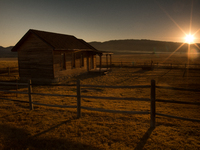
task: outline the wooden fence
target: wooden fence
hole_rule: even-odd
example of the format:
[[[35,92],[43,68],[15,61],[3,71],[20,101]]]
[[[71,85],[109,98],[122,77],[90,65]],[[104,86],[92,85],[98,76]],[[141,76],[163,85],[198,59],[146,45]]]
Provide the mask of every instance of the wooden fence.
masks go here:
[[[18,67],[8,67],[6,68],[0,68],[0,74],[4,74],[10,76],[12,72],[13,73],[18,72]]]
[[[32,86],[31,81],[30,79],[28,83],[16,83],[0,82],[0,85],[18,85],[27,86],[28,90],[28,92],[14,91],[4,90],[0,89],[0,91],[12,93],[27,94],[28,94],[29,100],[30,101],[25,101],[9,99],[0,97],[0,99],[4,100],[17,101],[15,102],[29,103],[30,109],[30,111],[34,109],[33,105],[39,105],[52,107],[69,108],[77,108],[77,118],[81,118],[81,110],[83,109],[87,110],[103,112],[113,113],[117,113],[138,114],[150,114],[150,119],[151,117],[150,123],[150,127],[155,127],[156,119],[156,115],[162,116],[179,119],[184,120],[200,122],[200,120],[181,117],[168,115],[166,114],[156,113],[156,102],[174,103],[181,104],[200,105],[200,103],[198,102],[186,102],[182,101],[166,100],[156,99],[156,88],[165,89],[179,90],[183,91],[187,91],[200,92],[200,90],[198,89],[190,89],[178,88],[162,86],[156,86],[155,81],[156,80],[151,80],[151,85],[133,86],[112,86],[92,85],[82,85],[80,84],[80,80],[77,80],[77,84],[73,84],[69,85],[61,84],[47,85],[50,86],[76,86],[77,88],[77,94],[75,95],[67,95],[53,94],[37,93],[33,93],[32,90]],[[118,100],[145,101],[149,101],[150,103],[150,112],[148,111],[128,111],[110,110],[97,108],[87,107],[81,105],[81,98],[103,99],[110,100]],[[151,94],[149,99],[147,98],[139,98],[131,97],[127,98],[113,97],[107,97],[89,96],[81,95],[81,87],[91,87],[96,88],[94,87],[109,88],[150,88],[151,90]],[[36,102],[33,101],[31,96],[33,95],[54,96],[75,97],[77,97],[77,105],[65,106],[67,105],[58,105],[44,104]]]
[[[129,62],[120,61],[116,62],[112,62],[111,67],[117,67],[124,68],[129,67],[136,68],[151,67],[165,69],[192,69],[199,70],[200,68],[200,64],[179,64],[167,63],[151,62],[143,62],[145,63],[137,62]],[[102,62],[102,67],[107,67],[107,64],[104,62]],[[97,67],[101,66],[98,63],[97,62]],[[110,65],[109,66],[110,68]]]
[[[120,61],[116,62],[112,62],[111,66],[106,63],[107,62],[102,62],[102,66],[101,67],[107,68],[111,68],[116,67],[124,68],[128,67],[135,68],[142,68],[149,67],[165,69],[189,69],[200,70],[200,64],[180,64],[166,63],[150,62],[138,63],[140,62],[129,62]],[[9,67],[5,68],[0,68],[0,74],[2,74],[10,76],[12,72],[13,73],[19,72],[18,71],[18,67]],[[97,67],[100,67],[99,63],[97,63]]]

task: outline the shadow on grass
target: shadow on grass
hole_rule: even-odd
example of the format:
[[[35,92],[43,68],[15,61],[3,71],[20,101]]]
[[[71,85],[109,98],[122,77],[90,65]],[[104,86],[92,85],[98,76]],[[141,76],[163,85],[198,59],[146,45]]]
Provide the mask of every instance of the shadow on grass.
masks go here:
[[[6,118],[10,116],[11,115],[3,115],[5,116],[1,116],[0,118]],[[19,114],[21,114],[21,112],[16,112],[18,113],[12,113],[12,115],[16,115],[17,116]],[[3,107],[2,106],[2,108],[3,108]]]
[[[173,69],[169,69],[169,70],[160,76],[161,77],[165,76],[165,75],[171,71]]]
[[[56,128],[57,128],[62,125],[68,123],[69,123],[73,120],[74,120],[76,119],[72,119],[70,120],[64,121],[59,124],[56,125],[48,129],[37,134],[32,137],[35,138],[50,131],[55,129]]]
[[[153,71],[151,70],[141,68],[137,68],[137,70],[129,72],[131,71],[128,72],[126,71],[123,71],[124,74],[135,74],[140,73],[142,73],[140,74],[145,73],[149,71]],[[119,69],[119,71],[120,71],[120,70]]]
[[[94,78],[100,76],[105,76],[102,74],[97,72],[93,73],[95,72],[91,72],[83,74],[73,77],[77,80],[78,79],[82,80],[90,78]]]
[[[143,136],[140,141],[137,145],[135,149],[133,150],[142,150],[144,147],[151,134],[155,128],[149,128]]]
[[[170,69],[163,74],[158,77],[157,84],[159,83],[163,76],[167,75],[172,69]]]
[[[24,128],[20,128],[14,127],[8,125],[4,125],[0,124],[0,136],[1,134],[0,143],[0,149],[4,150],[11,149],[21,149],[19,150],[28,149],[42,149],[40,150],[47,149],[67,149],[71,150],[78,149],[85,149],[96,150],[100,150],[99,148],[89,145],[84,144],[77,142],[69,140],[71,139],[63,138],[41,137],[39,137],[39,136],[48,132],[66,123],[68,123],[72,121],[73,120],[69,120],[62,122],[59,124],[55,126],[54,126],[47,130],[35,135],[36,136],[31,136],[31,134],[27,132]]]
[[[142,69],[138,70],[132,73],[132,75],[131,76],[129,74],[129,77],[127,76],[124,77],[128,77],[128,78],[124,78],[124,79],[119,81],[115,81],[114,85],[120,84],[125,82],[126,81],[130,80],[130,77],[132,77],[132,78],[135,77],[136,77],[136,79],[140,78],[142,75],[146,75],[144,74],[148,72],[151,70],[147,70]],[[133,74],[136,74],[139,73],[139,75],[134,76]]]
[[[0,89],[5,90],[13,90],[27,88],[28,90],[28,85],[14,85],[10,84],[12,85],[5,84],[1,84],[0,87]],[[17,79],[12,79],[6,80],[0,79],[0,82],[11,83],[15,83],[13,84],[17,83],[19,83],[21,82]]]

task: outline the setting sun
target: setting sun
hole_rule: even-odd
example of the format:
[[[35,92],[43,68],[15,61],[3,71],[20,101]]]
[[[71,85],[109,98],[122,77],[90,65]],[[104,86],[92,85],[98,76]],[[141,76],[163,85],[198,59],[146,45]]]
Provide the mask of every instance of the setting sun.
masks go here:
[[[194,36],[190,34],[188,35],[186,35],[185,39],[185,43],[192,44],[190,43],[194,43]]]

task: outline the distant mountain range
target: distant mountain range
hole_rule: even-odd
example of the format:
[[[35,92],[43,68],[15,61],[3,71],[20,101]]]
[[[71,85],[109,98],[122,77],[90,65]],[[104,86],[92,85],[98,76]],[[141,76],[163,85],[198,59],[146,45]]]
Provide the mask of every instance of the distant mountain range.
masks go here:
[[[182,43],[172,42],[159,41],[147,40],[144,39],[140,40],[129,39],[125,40],[113,40],[102,42],[92,42],[88,43],[90,44],[94,47],[99,50],[106,51],[110,51],[114,53],[114,54],[118,54],[139,53],[143,53],[147,52],[148,53],[167,52],[172,52],[176,50]],[[0,46],[0,58],[3,57],[17,57],[17,52],[11,52],[12,46],[4,48],[5,47]],[[187,52],[188,48],[188,44],[183,45],[178,51],[179,52]],[[195,48],[199,53],[200,51],[200,50],[196,48],[197,47],[192,44],[191,45],[191,49]],[[196,44],[200,47],[200,43]]]
[[[143,53],[145,52],[149,53],[166,52],[172,52],[176,50],[182,43],[172,42],[159,41],[147,40],[139,40],[129,39],[127,40],[114,40],[102,42],[92,42],[88,43],[90,44],[94,47],[99,50],[108,51],[110,51],[116,54],[117,53],[131,53],[135,52],[139,53],[139,52]],[[178,51],[179,52],[187,52],[188,48],[188,44],[184,44]],[[191,46],[191,47],[197,49],[192,43]],[[200,44],[197,45],[200,47]]]
[[[17,52],[11,52],[11,50],[13,46],[7,47],[3,48],[5,47],[0,46],[0,58],[4,57],[3,58],[17,57]]]

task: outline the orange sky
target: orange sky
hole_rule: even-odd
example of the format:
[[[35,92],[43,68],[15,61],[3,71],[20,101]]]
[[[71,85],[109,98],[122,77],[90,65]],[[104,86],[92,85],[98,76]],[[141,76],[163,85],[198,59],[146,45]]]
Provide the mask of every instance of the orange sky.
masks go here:
[[[188,34],[191,26],[191,33],[194,33],[200,29],[200,18],[199,20],[200,12],[200,1],[196,0],[193,1],[189,0],[179,1],[181,0],[140,0],[142,1],[134,0],[100,0],[102,1],[90,0],[86,1],[80,0],[17,0],[1,0],[0,3],[0,45],[5,47],[15,45],[26,32],[30,29],[35,29],[53,32],[73,35],[79,38],[81,38],[88,42],[95,41],[103,41],[119,39],[146,39],[166,41],[184,42],[185,35],[183,31]],[[200,32],[197,32],[195,42],[200,43]]]

